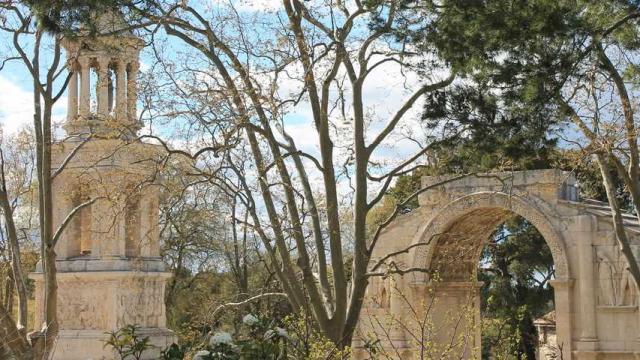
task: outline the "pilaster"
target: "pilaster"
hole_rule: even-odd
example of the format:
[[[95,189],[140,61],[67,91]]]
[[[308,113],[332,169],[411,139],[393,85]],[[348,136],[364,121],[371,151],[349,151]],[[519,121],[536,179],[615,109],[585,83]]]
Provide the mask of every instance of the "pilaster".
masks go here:
[[[403,284],[403,280],[401,276],[396,274],[391,277],[390,286],[390,293],[389,308],[394,321],[390,333],[391,340],[395,342],[405,342],[405,331],[401,324],[404,324],[404,315],[405,301],[403,296],[407,296],[407,294],[402,294],[401,292],[404,287]]]
[[[565,279],[555,279],[550,281],[551,286],[554,288],[554,293],[556,301],[555,305],[556,317],[556,331],[558,344],[562,346],[563,359],[571,359],[572,350],[571,321],[572,314],[571,309],[571,294],[574,283],[574,279],[563,278]]]
[[[574,228],[570,230],[570,234],[573,238],[578,250],[578,287],[580,299],[580,334],[579,343],[575,346],[579,350],[597,350],[596,309],[595,289],[593,237],[596,224],[592,215],[580,215],[575,217]]]

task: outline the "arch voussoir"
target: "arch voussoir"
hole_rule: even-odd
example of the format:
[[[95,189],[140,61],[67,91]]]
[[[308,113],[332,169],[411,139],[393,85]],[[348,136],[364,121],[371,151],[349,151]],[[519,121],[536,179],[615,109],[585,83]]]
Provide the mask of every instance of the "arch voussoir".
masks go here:
[[[435,215],[424,224],[413,240],[411,244],[428,243],[430,245],[414,247],[410,256],[412,267],[428,269],[441,237],[447,232],[456,221],[473,212],[481,213],[483,209],[500,209],[521,216],[534,225],[544,238],[552,254],[557,279],[570,279],[569,263],[567,257],[565,243],[561,234],[556,228],[558,219],[554,219],[552,214],[547,214],[537,205],[539,199],[528,199],[526,195],[514,194],[509,194],[501,192],[489,191],[474,193],[460,197],[433,211]],[[427,280],[425,273],[414,274],[414,282],[423,282]]]

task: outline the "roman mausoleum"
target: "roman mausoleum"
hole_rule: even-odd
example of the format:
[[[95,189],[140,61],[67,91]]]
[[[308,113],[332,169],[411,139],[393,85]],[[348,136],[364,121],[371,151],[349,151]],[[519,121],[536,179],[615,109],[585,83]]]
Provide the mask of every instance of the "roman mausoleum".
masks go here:
[[[159,211],[160,189],[158,184],[157,161],[159,153],[157,147],[137,140],[137,133],[141,127],[136,110],[137,97],[136,82],[139,66],[139,54],[144,42],[127,30],[124,21],[115,13],[105,13],[98,19],[98,36],[81,35],[65,40],[64,45],[71,75],[68,87],[68,114],[64,124],[65,140],[54,145],[52,157],[54,176],[53,184],[54,226],[63,223],[75,208],[80,209],[71,219],[56,246],[57,260],[59,334],[54,351],[54,359],[115,359],[115,353],[103,343],[108,333],[127,325],[137,325],[141,336],[149,336],[155,350],[145,352],[145,358],[156,359],[160,350],[176,340],[174,334],[167,329],[164,298],[165,284],[170,277],[160,256],[159,237]],[[43,290],[43,277],[40,264],[31,276],[36,286],[36,324],[42,324]]]

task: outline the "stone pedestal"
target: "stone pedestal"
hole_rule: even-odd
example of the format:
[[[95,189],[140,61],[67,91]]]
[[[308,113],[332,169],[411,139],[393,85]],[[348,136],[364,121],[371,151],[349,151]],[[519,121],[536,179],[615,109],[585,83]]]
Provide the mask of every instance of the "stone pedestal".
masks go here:
[[[110,260],[84,260],[68,261],[62,260],[57,262],[59,270],[58,277],[58,315],[61,330],[57,342],[53,359],[75,360],[96,359],[116,359],[116,355],[110,347],[105,347],[105,342],[109,337],[108,332],[114,331],[130,324],[136,325],[142,338],[148,336],[153,347],[144,353],[144,359],[157,359],[161,350],[177,341],[176,335],[166,328],[166,318],[164,301],[165,283],[172,274],[164,271],[162,262],[158,259],[139,259],[136,263],[123,258]],[[35,272],[30,275],[36,286],[36,308],[43,307],[43,273]],[[36,312],[35,324],[41,324],[43,320],[40,312]]]
[[[140,336],[149,338],[152,348],[144,352],[143,359],[157,359],[161,350],[176,342],[177,338],[174,333],[166,328],[166,317],[164,299],[166,281],[173,275],[165,271],[161,258],[140,258],[133,260],[122,257],[110,259],[78,259],[72,260],[62,259],[57,261],[58,275],[58,313],[60,328],[53,359],[68,360],[107,359],[118,359],[117,354],[109,347],[105,347],[105,342],[109,337],[108,333],[119,329],[127,325],[136,325]],[[29,276],[35,281],[35,293],[36,309],[43,309],[43,277],[39,263],[37,270]],[[42,311],[36,311],[35,324],[43,324]]]
[[[66,226],[56,246],[57,260],[58,306],[57,310],[60,330],[53,359],[68,360],[103,359],[118,359],[112,348],[104,346],[109,334],[128,325],[136,325],[141,336],[148,336],[153,347],[144,353],[144,359],[158,359],[160,351],[176,341],[176,336],[166,328],[165,286],[172,273],[166,271],[160,255],[158,219],[159,214],[160,188],[155,181],[157,176],[154,159],[158,157],[158,148],[152,145],[120,139],[96,139],[85,142],[53,182],[54,226],[58,227],[74,210],[91,200],[95,200],[75,213],[73,220]],[[40,263],[30,276],[35,282],[36,311],[35,324],[38,329],[43,322],[44,296],[44,278]],[[60,164],[80,146],[80,142],[64,142],[54,146],[53,158],[54,164]]]

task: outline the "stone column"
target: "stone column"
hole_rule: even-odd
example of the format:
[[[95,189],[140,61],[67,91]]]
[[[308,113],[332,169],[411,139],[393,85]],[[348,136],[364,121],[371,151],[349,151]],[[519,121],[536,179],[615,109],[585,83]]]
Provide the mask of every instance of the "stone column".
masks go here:
[[[573,279],[556,279],[549,282],[554,289],[556,320],[556,325],[557,343],[562,346],[563,359],[572,359],[572,346],[571,329],[572,331],[571,320],[572,315],[571,308],[571,293],[573,286]]]
[[[68,86],[68,98],[67,121],[71,122],[75,120],[78,114],[78,70],[76,66],[75,67],[71,61],[69,63],[69,68],[71,72],[70,80]]]
[[[90,111],[90,74],[89,59],[86,57],[82,57],[78,60],[80,67],[80,78],[81,82],[80,91],[80,103],[79,108],[80,116],[84,118],[88,118]]]
[[[98,57],[98,63],[99,69],[98,69],[97,96],[98,105],[97,112],[100,116],[105,117],[108,115],[108,96],[109,98],[108,89],[109,81],[108,76],[109,76],[108,72],[109,58],[105,56]]]
[[[137,112],[136,108],[137,96],[137,77],[139,68],[139,64],[137,60],[135,60],[129,63],[127,81],[127,101],[128,121],[135,123],[137,120]]]
[[[124,62],[120,58],[117,62],[116,75],[116,118],[120,121],[125,122],[127,114],[127,102],[126,97],[127,89],[125,77],[126,73],[126,67]]]
[[[594,268],[593,239],[593,225],[592,216],[588,215],[576,216],[575,230],[573,232],[574,240],[577,246],[579,261],[578,285],[580,297],[580,304],[581,330],[580,335],[581,347],[587,347],[581,350],[594,350],[597,340],[595,303]]]

